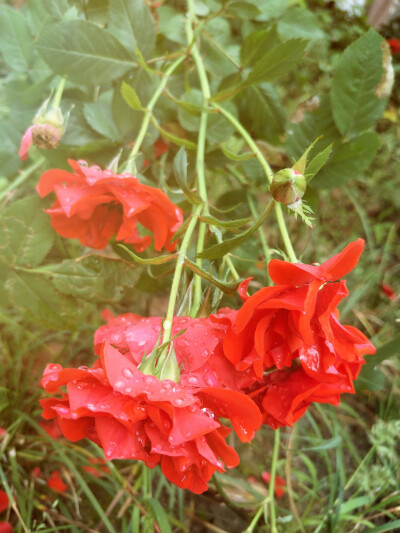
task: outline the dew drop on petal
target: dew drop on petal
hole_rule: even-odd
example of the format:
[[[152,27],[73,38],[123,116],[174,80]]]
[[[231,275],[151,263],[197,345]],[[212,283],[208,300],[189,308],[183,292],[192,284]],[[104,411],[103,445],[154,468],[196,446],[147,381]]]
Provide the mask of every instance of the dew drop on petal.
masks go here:
[[[197,385],[199,384],[199,380],[198,377],[194,376],[189,376],[188,379],[188,383],[192,385]]]
[[[132,371],[128,368],[123,368],[122,370],[122,374],[125,378],[129,379],[133,378],[134,375]]]
[[[201,411],[209,417],[212,418],[214,418],[214,414],[212,410],[208,408],[202,408]]]

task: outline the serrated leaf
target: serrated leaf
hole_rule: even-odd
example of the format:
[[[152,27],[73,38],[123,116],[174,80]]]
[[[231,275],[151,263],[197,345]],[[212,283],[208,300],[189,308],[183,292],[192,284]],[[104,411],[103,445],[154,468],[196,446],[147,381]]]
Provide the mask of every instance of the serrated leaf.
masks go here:
[[[279,144],[279,137],[285,132],[286,120],[286,113],[284,108],[281,103],[275,87],[271,84],[263,83],[256,87],[251,87],[246,90],[239,102],[240,108],[240,116],[243,117],[243,124],[247,129],[253,133],[256,138],[261,138],[274,143],[272,144]]]
[[[28,17],[28,22],[34,34],[38,35],[42,27],[50,23],[62,21],[66,13],[70,8],[67,0],[30,0],[26,4]]]
[[[346,48],[336,68],[332,84],[331,94],[332,111],[335,122],[339,130],[343,134],[360,133],[372,127],[385,108],[386,101],[378,98],[375,94],[375,90],[381,79],[383,71],[382,61],[383,53],[381,45],[384,40],[372,27],[370,30]]]
[[[120,41],[131,56],[135,58],[135,48],[138,47],[145,58],[150,57],[154,49],[156,40],[155,24],[152,15],[143,0],[110,0],[109,7],[110,27],[110,31]]]
[[[325,37],[325,33],[320,29],[317,17],[313,13],[310,9],[298,6],[300,7],[292,7],[286,11],[286,13],[279,20],[277,24],[278,32],[282,39],[286,40],[288,38],[304,38],[310,40],[311,43],[322,39]]]
[[[227,13],[239,18],[244,19],[255,19],[261,12],[257,5],[248,0],[246,1],[234,0],[229,3],[226,9]]]
[[[265,55],[266,51],[276,47],[280,42],[277,32],[276,24],[265,30],[254,32],[247,36],[242,45],[240,55],[242,67],[251,66]]]
[[[125,82],[122,82],[121,89],[121,93],[126,103],[133,109],[137,111],[141,111],[143,108],[138,95],[133,87],[129,85]]]
[[[238,247],[251,237],[254,233],[263,223],[273,208],[274,203],[275,202],[271,201],[257,220],[254,225],[249,228],[249,229],[233,238],[207,248],[196,257],[213,260],[214,259],[221,258],[228,253]]]
[[[43,212],[42,202],[38,196],[31,196],[15,202],[5,209],[0,221],[0,262],[12,268],[16,266],[34,266],[39,264],[45,257],[51,248],[54,238],[54,232],[50,225],[50,216]]]
[[[134,67],[135,63],[118,40],[108,32],[89,22],[80,20],[75,20],[50,25],[43,30],[36,47],[43,58],[55,73],[66,77],[75,83],[87,85],[102,85],[121,76]]]
[[[310,162],[306,167],[305,172],[305,177],[309,183],[313,177],[318,173],[327,162],[331,154],[333,145],[331,144],[316,155]]]
[[[26,72],[31,66],[33,59],[33,51],[32,47],[33,41],[27,21],[21,12],[6,6],[1,6],[0,13],[0,50],[3,55],[4,59],[10,68],[18,72]]]
[[[59,329],[64,329],[73,325],[77,318],[76,302],[73,298],[60,294],[47,279],[39,274],[27,271],[12,271],[5,283],[5,288],[8,298],[9,304],[14,309],[29,313],[36,323],[41,323],[49,327]]]
[[[374,132],[366,132],[358,137],[339,146],[333,152],[329,161],[319,173],[317,179],[313,181],[313,186],[317,188],[329,189],[342,186],[352,179],[358,177],[362,172],[368,168],[370,164],[374,159],[380,145],[379,135]]]
[[[122,138],[113,118],[111,105],[105,102],[99,101],[91,103],[85,103],[83,109],[85,118],[89,125],[98,133],[114,141],[120,141]]]
[[[51,279],[56,289],[63,294],[95,303],[109,303],[119,301],[123,294],[124,287],[133,287],[141,273],[141,269],[120,260],[99,255],[90,255],[79,259],[67,259],[58,264],[47,265],[35,269],[35,273]]]
[[[287,150],[290,158],[294,157],[297,159],[312,142],[318,136],[322,136],[319,145],[320,149],[325,148],[330,144],[339,141],[342,137],[334,122],[331,110],[330,98],[326,95],[321,95],[318,109],[312,112],[307,112],[305,118],[300,122],[291,126],[287,136]]]
[[[246,87],[264,82],[271,82],[288,73],[293,70],[302,57],[307,43],[305,39],[290,39],[269,51],[260,59],[255,64],[244,84],[245,88]]]

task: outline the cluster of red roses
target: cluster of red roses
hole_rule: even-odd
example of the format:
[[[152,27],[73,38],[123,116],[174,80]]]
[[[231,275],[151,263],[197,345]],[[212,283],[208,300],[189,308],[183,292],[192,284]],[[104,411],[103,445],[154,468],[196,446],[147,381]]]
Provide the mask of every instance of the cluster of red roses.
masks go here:
[[[108,323],[97,330],[94,337],[96,361],[92,367],[63,368],[58,364],[47,364],[42,381],[43,387],[50,393],[61,392],[61,396],[42,399],[43,417],[48,420],[56,419],[64,436],[73,441],[89,438],[103,448],[108,459],[138,459],[151,468],[159,464],[165,476],[178,486],[199,493],[207,490],[207,483],[214,472],[233,467],[239,463],[238,453],[225,441],[231,430],[221,420],[227,418],[241,441],[249,443],[263,422],[274,428],[292,424],[302,416],[312,402],[338,404],[342,393],[354,392],[353,383],[364,361],[362,355],[374,352],[374,347],[362,333],[353,327],[340,324],[337,305],[347,294],[345,281],[337,281],[356,266],[365,242],[359,239],[322,265],[291,264],[280,260],[271,260],[268,274],[277,285],[261,289],[251,297],[247,296],[248,279],[239,286],[239,293],[245,302],[238,311],[226,308],[205,318],[174,317],[171,342],[181,371],[179,383],[142,372],[140,364],[162,341],[162,317],[144,317],[131,313],[116,317],[105,313]],[[182,221],[182,213],[162,192],[140,184],[136,178],[70,162],[75,174],[55,169],[44,173],[37,188],[42,197],[54,190],[58,199],[49,211],[54,229],[66,237],[79,237],[82,243],[97,248],[104,247],[113,235],[141,251],[150,244],[151,236],[140,237],[135,226],[140,223],[153,232],[155,249],[173,249],[172,236]]]

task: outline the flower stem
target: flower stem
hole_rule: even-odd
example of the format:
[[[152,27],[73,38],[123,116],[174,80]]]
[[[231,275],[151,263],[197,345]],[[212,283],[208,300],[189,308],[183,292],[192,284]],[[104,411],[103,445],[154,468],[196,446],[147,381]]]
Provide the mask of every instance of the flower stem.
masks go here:
[[[40,158],[19,174],[19,176],[3,190],[0,193],[0,202],[11,190],[15,189],[29,178],[45,161],[44,157],[40,157]]]
[[[203,208],[203,204],[198,204],[195,209],[191,219],[184,235],[178,255],[170,294],[166,318],[164,322],[164,328],[163,343],[168,342],[171,338],[172,325],[175,307],[179,286],[182,270],[184,265],[184,261],[190,242],[191,237]]]
[[[227,110],[216,103],[212,102],[213,107],[219,110],[219,111],[234,127],[241,135],[256,156],[262,167],[270,184],[273,178],[273,174],[272,170],[258,146],[247,131],[235,117]],[[275,202],[275,208],[277,220],[280,231],[286,250],[288,256],[291,262],[297,262],[296,255],[292,246],[283,216],[281,205],[277,202]]]
[[[259,227],[257,231],[258,231],[265,259],[265,262],[267,267],[270,259],[270,253],[266,238],[262,227]],[[251,212],[254,218],[257,219],[259,215],[258,214],[252,197],[250,193],[248,193],[247,196],[248,204]],[[271,282],[269,279],[269,284],[271,284]]]
[[[274,433],[274,444],[270,476],[269,495],[270,515],[271,529],[271,533],[277,533],[276,522],[276,518],[274,500],[275,480],[276,472],[276,468],[278,459],[280,442],[280,428],[277,428]]]
[[[62,77],[59,83],[54,96],[52,103],[52,109],[56,109],[60,107],[61,100],[65,85],[66,81],[66,77]]]
[[[210,88],[206,72],[195,37],[193,26],[195,22],[195,7],[194,0],[187,1],[189,15],[187,21],[186,28],[187,42],[196,67],[200,83],[203,99],[202,105],[203,109],[208,107],[210,96],[211,98]],[[205,156],[206,135],[207,131],[208,112],[203,110],[200,116],[200,123],[198,137],[196,157],[196,164],[197,182],[199,195],[204,204],[204,214],[209,214],[204,162]],[[193,302],[190,315],[194,316],[198,310],[201,304],[202,294],[202,281],[200,276],[195,275],[194,286],[194,293]],[[197,245],[196,251],[197,255],[203,251],[207,227],[207,223],[201,222],[199,226]],[[234,278],[238,279],[238,274],[229,256],[226,260]],[[202,265],[202,258],[196,257],[196,263],[201,269]]]
[[[172,63],[165,72],[161,81],[161,82],[156,90],[153,94],[147,106],[144,110],[144,115],[141,126],[133,147],[124,166],[128,171],[130,168],[135,158],[139,151],[148,129],[152,114],[152,112],[158,100],[166,86],[169,78],[176,69],[184,60],[186,55],[181,56]]]

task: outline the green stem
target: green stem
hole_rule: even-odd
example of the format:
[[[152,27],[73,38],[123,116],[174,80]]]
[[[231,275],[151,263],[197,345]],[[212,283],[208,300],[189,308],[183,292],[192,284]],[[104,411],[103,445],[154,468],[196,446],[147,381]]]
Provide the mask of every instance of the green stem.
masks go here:
[[[11,190],[15,189],[29,178],[45,161],[44,157],[40,157],[39,159],[19,174],[19,176],[2,191],[0,193],[0,202]]]
[[[267,267],[270,259],[270,253],[266,238],[263,230],[261,226],[257,231],[259,235],[266,263]],[[257,219],[259,215],[258,214],[256,208],[254,204],[253,199],[250,193],[248,193],[247,198],[250,210],[254,218]],[[271,282],[269,279],[269,284],[271,284]]]
[[[61,100],[65,85],[66,81],[66,77],[62,77],[59,83],[54,96],[52,103],[52,109],[56,109],[60,107]]]
[[[193,26],[195,22],[195,9],[194,0],[187,1],[189,15],[186,26],[186,31],[188,46],[192,43],[191,52],[197,70],[203,97],[202,108],[207,107],[211,94],[207,76],[197,44],[194,38]],[[208,201],[206,185],[204,160],[205,156],[205,150],[208,115],[207,111],[202,111],[200,118],[196,157],[196,164],[197,182],[199,195],[204,203],[204,211],[208,215]],[[202,296],[202,281],[200,276],[195,275],[194,286],[194,296],[191,314],[194,315],[200,307]],[[203,251],[207,226],[204,222],[200,222],[199,228],[196,252],[199,254]],[[201,268],[202,266],[202,258],[196,258],[196,264]]]
[[[274,497],[275,484],[276,468],[278,459],[280,442],[280,428],[275,430],[274,437],[274,444],[270,476],[269,494],[270,514],[271,529],[271,533],[277,533],[276,520]]]
[[[259,507],[256,513],[251,522],[244,532],[245,533],[253,533],[254,529],[259,521],[264,509],[264,501]]]
[[[247,131],[241,124],[228,110],[213,102],[212,104],[214,108],[218,109],[221,114],[228,120],[241,135],[256,156],[266,175],[270,184],[273,178],[273,174],[272,170],[258,146]],[[275,202],[275,208],[277,220],[280,231],[286,250],[288,256],[291,262],[297,262],[297,259],[289,237],[283,216],[281,205],[277,202]]]
[[[203,208],[203,204],[198,204],[195,209],[192,217],[184,235],[178,255],[173,279],[171,289],[166,317],[163,327],[164,327],[163,343],[168,342],[171,338],[172,325],[176,301],[178,293],[179,285],[185,257],[189,246],[190,240],[198,220],[198,218],[201,213]]]
[[[139,151],[142,143],[147,132],[153,110],[158,100],[166,86],[169,78],[176,69],[184,60],[186,56],[184,55],[175,60],[168,68],[165,72],[160,84],[152,96],[147,106],[144,110],[144,115],[141,126],[133,147],[124,166],[129,171],[135,158]]]

